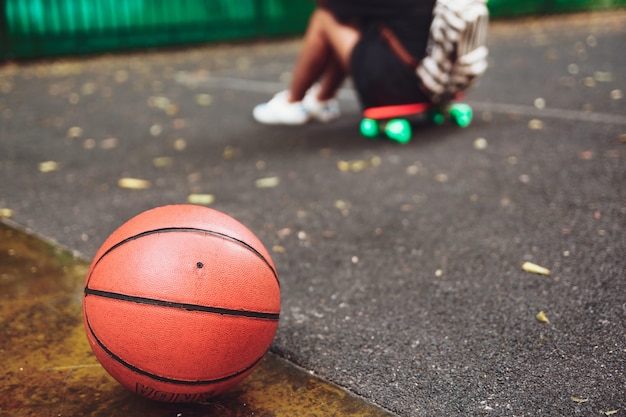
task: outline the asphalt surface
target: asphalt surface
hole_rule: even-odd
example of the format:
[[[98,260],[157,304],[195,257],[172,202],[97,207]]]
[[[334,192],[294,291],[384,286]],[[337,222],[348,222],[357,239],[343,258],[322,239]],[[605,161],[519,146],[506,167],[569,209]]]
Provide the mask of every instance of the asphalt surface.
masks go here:
[[[337,123],[296,128],[258,126],[251,118],[252,105],[265,100],[286,82],[299,47],[298,40],[271,41],[38,62],[10,63],[0,67],[0,208],[13,210],[12,221],[89,259],[113,230],[136,214],[156,206],[187,201],[189,194],[211,194],[213,207],[239,219],[260,237],[272,254],[281,278],[283,301],[280,327],[272,351],[402,416],[463,415],[532,416],[626,414],[626,186],[625,145],[626,125],[626,11],[601,13],[494,22],[490,33],[490,71],[466,99],[476,110],[476,121],[468,128],[422,125],[409,145],[363,139],[358,134],[359,110],[348,83],[340,96],[344,115]],[[150,181],[147,189],[119,188],[118,179],[128,177]],[[521,266],[526,260],[552,270],[549,277],[524,271]],[[549,323],[535,318],[542,310]]]

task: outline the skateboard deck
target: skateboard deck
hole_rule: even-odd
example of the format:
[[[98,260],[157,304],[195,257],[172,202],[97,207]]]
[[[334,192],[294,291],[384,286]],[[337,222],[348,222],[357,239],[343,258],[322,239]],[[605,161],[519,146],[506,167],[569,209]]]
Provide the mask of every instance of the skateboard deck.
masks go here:
[[[373,139],[384,135],[391,140],[403,144],[410,142],[412,135],[412,126],[409,119],[418,116],[424,117],[429,121],[438,125],[442,124],[448,118],[459,127],[468,127],[472,120],[472,109],[468,104],[457,102],[443,104],[421,103],[376,107],[369,108],[364,110],[360,128],[361,134],[365,137]]]

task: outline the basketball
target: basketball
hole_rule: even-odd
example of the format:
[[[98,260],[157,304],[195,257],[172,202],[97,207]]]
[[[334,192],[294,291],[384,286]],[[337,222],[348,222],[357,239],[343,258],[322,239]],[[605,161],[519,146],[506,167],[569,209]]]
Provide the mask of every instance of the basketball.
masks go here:
[[[210,208],[185,204],[159,207],[142,213],[126,222],[108,237],[93,259],[86,278],[83,299],[83,317],[88,340],[95,355],[106,371],[122,385],[141,396],[164,402],[196,402],[218,395],[244,379],[260,362],[271,345],[278,326],[280,307],[280,287],[275,266],[263,244],[248,228],[230,216]]]

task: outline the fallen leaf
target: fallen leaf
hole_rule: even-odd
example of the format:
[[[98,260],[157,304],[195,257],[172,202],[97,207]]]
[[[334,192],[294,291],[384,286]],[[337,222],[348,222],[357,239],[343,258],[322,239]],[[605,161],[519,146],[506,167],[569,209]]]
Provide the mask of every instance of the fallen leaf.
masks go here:
[[[616,414],[619,410],[617,408],[616,410],[612,410],[604,412],[604,414],[608,416]]]
[[[279,253],[285,253],[286,251],[285,247],[280,245],[274,245],[272,249],[273,249],[274,252]]]
[[[349,161],[341,160],[337,162],[337,168],[342,172],[360,172],[370,167],[377,167],[381,165],[381,158],[377,156],[373,156],[367,160],[351,160]]]
[[[589,401],[589,399],[587,398],[571,397],[571,400],[578,403],[584,403]]]
[[[59,167],[57,162],[53,161],[44,161],[39,164],[39,171],[43,173],[46,173],[56,171]]]
[[[226,146],[223,151],[223,153],[222,155],[223,159],[228,161],[233,159],[235,154],[235,149],[230,146]]]
[[[163,129],[161,125],[155,124],[156,125],[152,125],[149,130],[151,135],[154,136],[159,136],[163,131]]]
[[[542,130],[544,126],[543,121],[542,121],[538,119],[533,119],[529,121],[528,125],[531,130]]]
[[[592,77],[585,77],[583,80],[583,85],[590,88],[595,87],[596,83],[596,80]]]
[[[375,167],[377,167],[381,165],[382,161],[380,157],[376,156],[369,158],[369,160],[370,166]]]
[[[187,145],[187,141],[185,139],[181,138],[177,138],[174,142],[174,149],[178,151],[182,151],[186,149]]]
[[[586,151],[581,151],[579,154],[579,158],[583,160],[592,160],[594,157],[594,152],[591,150],[584,150]]]
[[[95,83],[91,82],[86,82],[88,83],[84,83],[81,87],[81,94],[86,95],[90,95],[94,93],[96,91],[97,87]]]
[[[522,269],[527,272],[544,275],[550,275],[550,270],[548,269],[528,261],[522,264]]]
[[[125,177],[118,180],[118,185],[120,188],[141,190],[139,189],[148,189],[151,185],[150,181],[142,179]]]
[[[538,321],[542,323],[549,323],[549,320],[546,315],[544,311],[541,311],[535,316]]]
[[[201,106],[210,106],[213,102],[213,97],[209,94],[200,94],[196,95],[196,103]]]
[[[13,216],[13,210],[8,208],[0,208],[0,218],[9,218]]]
[[[350,163],[347,161],[340,160],[337,164],[337,168],[342,172],[348,172],[350,168]]]
[[[152,161],[154,167],[160,168],[167,167],[171,166],[173,163],[173,158],[171,157],[154,157]]]
[[[350,205],[346,202],[342,200],[336,200],[334,203],[335,208],[342,210],[347,209],[349,206]]]
[[[73,126],[68,129],[67,136],[69,138],[77,138],[82,136],[84,132],[82,128],[77,126]]]
[[[367,166],[367,162],[363,160],[358,160],[354,161],[349,162],[349,170],[353,172],[359,172],[364,170]]]
[[[256,180],[254,185],[258,188],[272,188],[278,186],[280,182],[280,178],[278,177],[268,177],[264,178],[261,178]]]
[[[440,174],[435,175],[435,180],[440,183],[444,183],[448,182],[449,178],[447,174],[443,173],[438,173]]]
[[[112,149],[116,148],[118,145],[119,141],[117,138],[111,137],[110,138],[106,138],[102,140],[101,139],[100,145],[101,149],[109,150]]]
[[[164,110],[171,104],[169,99],[167,97],[159,96],[150,96],[148,100],[148,105],[151,107],[158,108]]]
[[[473,147],[477,150],[482,150],[486,149],[488,144],[486,139],[481,137],[478,137],[473,143]]]
[[[95,139],[91,138],[88,138],[84,140],[83,144],[83,148],[86,149],[91,149],[95,148],[96,144],[96,143]]]
[[[210,194],[190,194],[187,198],[187,202],[192,204],[203,205],[208,205],[212,204],[215,200],[215,199],[214,195]]]
[[[418,164],[412,164],[406,168],[406,171],[407,175],[412,175],[410,176],[417,175],[423,170],[423,167]]]
[[[538,109],[544,109],[546,105],[545,99],[541,97],[539,97],[534,100],[534,106]]]
[[[612,82],[613,80],[613,76],[611,72],[600,71],[596,71],[594,74],[594,79],[599,82]]]
[[[180,111],[180,107],[179,106],[174,104],[170,104],[164,109],[165,113],[169,116],[174,116],[178,115]]]

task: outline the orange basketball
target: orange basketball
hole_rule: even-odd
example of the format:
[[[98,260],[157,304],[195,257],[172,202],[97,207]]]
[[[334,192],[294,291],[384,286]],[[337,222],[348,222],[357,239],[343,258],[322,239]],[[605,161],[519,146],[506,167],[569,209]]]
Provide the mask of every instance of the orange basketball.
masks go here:
[[[226,214],[204,207],[189,205],[170,205],[146,211],[126,222],[106,240],[93,259],[86,279],[83,303],[83,316],[88,340],[99,362],[121,384],[140,395],[160,401],[175,402],[199,401],[222,393],[246,377],[259,363],[271,345],[278,325],[280,309],[280,289],[276,269],[267,251],[258,238],[242,224]]]

